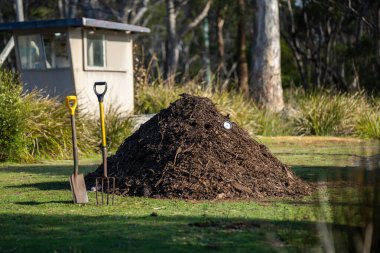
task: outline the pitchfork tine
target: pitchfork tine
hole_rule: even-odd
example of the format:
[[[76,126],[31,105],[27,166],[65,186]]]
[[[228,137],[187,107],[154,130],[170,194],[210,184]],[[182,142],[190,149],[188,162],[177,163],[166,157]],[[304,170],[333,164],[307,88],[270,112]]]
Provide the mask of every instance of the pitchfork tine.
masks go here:
[[[107,204],[108,206],[110,203],[114,204],[114,200],[115,190],[116,181],[115,177],[106,177],[102,176],[104,177],[97,177],[96,180],[96,202],[98,206],[100,203],[99,198],[101,198],[101,205]],[[102,191],[101,192],[99,197],[98,190]],[[100,179],[101,181],[101,186],[100,183]],[[105,198],[104,194],[106,194]],[[108,195],[112,195],[111,197]]]

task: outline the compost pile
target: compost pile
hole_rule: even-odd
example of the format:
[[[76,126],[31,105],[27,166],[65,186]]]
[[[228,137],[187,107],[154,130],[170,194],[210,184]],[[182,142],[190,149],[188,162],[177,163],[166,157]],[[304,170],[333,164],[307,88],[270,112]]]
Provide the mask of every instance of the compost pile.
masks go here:
[[[232,129],[225,128],[224,123],[229,119],[218,111],[210,99],[186,94],[182,94],[181,98],[156,115],[144,124],[120,146],[116,154],[108,158],[108,175],[116,177],[118,192],[123,195],[165,198],[204,199],[229,198],[261,198],[269,196],[302,196],[310,192],[309,186],[296,177],[290,168],[274,157],[266,147],[250,137],[248,133],[232,122]],[[102,176],[103,168],[101,164],[96,171],[86,176],[86,182],[89,187],[94,186],[95,176]]]

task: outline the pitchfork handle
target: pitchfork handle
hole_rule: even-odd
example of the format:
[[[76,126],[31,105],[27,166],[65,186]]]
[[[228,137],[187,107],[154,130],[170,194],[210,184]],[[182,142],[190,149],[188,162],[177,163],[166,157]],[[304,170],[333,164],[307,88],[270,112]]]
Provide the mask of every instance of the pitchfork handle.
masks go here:
[[[107,90],[107,83],[105,82],[95,82],[93,88],[95,93],[97,97],[99,102],[103,102],[103,99],[105,94]],[[102,91],[104,92],[98,92],[96,87],[98,86],[105,86],[104,90]]]

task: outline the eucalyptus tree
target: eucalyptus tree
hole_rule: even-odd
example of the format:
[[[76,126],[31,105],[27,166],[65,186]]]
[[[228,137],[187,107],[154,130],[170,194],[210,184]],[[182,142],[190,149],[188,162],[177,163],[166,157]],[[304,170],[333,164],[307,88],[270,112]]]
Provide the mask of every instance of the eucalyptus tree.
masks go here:
[[[253,62],[251,72],[251,81],[250,83],[252,95],[257,102],[268,110],[276,112],[282,110],[284,106],[282,85],[281,80],[281,56],[280,39],[279,8],[277,0],[257,0],[256,5],[257,11],[255,17],[255,23],[253,49]]]
[[[188,0],[166,0],[166,8],[167,12],[166,23],[167,32],[166,43],[166,55],[165,68],[164,72],[169,85],[174,85],[178,67],[180,51],[180,41],[186,34],[199,25],[202,20],[206,17],[210,9],[212,0],[208,0],[201,11],[194,16],[191,16],[190,4]],[[185,16],[182,12],[182,18],[186,21],[181,23],[179,28],[178,18],[185,7]]]

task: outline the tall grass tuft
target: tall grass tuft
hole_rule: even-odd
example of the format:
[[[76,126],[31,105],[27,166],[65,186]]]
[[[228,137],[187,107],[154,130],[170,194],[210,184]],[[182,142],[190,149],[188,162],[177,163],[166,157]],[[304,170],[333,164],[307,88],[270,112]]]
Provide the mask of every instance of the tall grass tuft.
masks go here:
[[[63,99],[56,97],[50,98],[44,95],[43,91],[33,91],[23,97],[25,103],[28,107],[27,128],[25,132],[25,138],[26,142],[24,155],[21,160],[32,160],[41,158],[66,159],[72,157],[71,126],[68,110],[63,103]],[[100,121],[80,111],[75,114],[78,143],[78,148],[81,155],[90,155],[98,152],[101,140],[100,131]],[[113,151],[132,133],[132,126],[128,120],[122,116],[120,108],[109,107],[105,115],[107,144],[109,150]]]
[[[217,107],[222,113],[230,115],[232,121],[234,121],[249,132],[252,135],[282,135],[291,133],[288,120],[282,118],[279,114],[269,112],[259,108],[252,100],[245,97],[241,94],[237,92],[224,90],[222,91],[211,91],[193,83],[187,83],[186,85],[178,87],[179,86],[170,87],[160,84],[141,87],[137,89],[135,99],[136,113],[141,114],[148,114],[157,113],[161,110],[169,106],[171,103],[180,98],[179,95],[183,93],[187,93],[210,98],[215,103]]]
[[[331,92],[319,92],[306,95],[298,100],[298,105],[302,114],[295,122],[295,126],[294,130],[296,135],[318,135],[322,136],[327,135],[352,135],[355,131],[356,122],[357,122],[362,112],[367,110],[367,105],[364,94],[360,92],[352,94],[344,94],[340,93],[334,94]]]
[[[360,117],[357,123],[356,128],[356,135],[359,137],[363,138],[380,139],[380,118],[379,109],[371,110],[363,113]]]
[[[67,159],[72,158],[71,122],[68,110],[63,103],[64,99],[59,97],[49,97],[41,90],[35,90],[23,94],[21,81],[18,76],[10,72],[0,71],[0,81],[1,79],[0,91],[0,161],[34,161],[40,159]],[[97,152],[100,143],[99,128],[100,130],[99,121],[78,110],[75,116],[78,142],[78,148],[81,155],[89,155]],[[110,108],[107,110],[106,119],[108,147],[111,151],[117,148],[121,144],[125,137],[130,135],[132,127],[128,120],[121,116],[120,108]]]
[[[186,90],[182,87],[168,87],[162,84],[155,85],[143,86],[137,88],[135,95],[135,114],[154,114],[167,107],[174,101],[179,98],[179,94],[186,92]]]
[[[71,158],[72,154],[71,131],[70,119],[67,107],[61,102],[64,100],[57,97],[50,98],[43,93],[43,91],[34,90],[23,97],[23,100],[27,107],[28,115],[26,119],[27,125],[27,130],[24,134],[27,142],[22,160],[32,160],[38,158],[47,158],[62,159]],[[76,126],[78,142],[78,147],[80,154],[90,154],[94,152],[96,144],[95,138],[93,135],[92,125],[89,119],[84,115],[76,113]]]
[[[133,129],[133,125],[129,119],[124,116],[120,107],[113,107],[112,105],[107,109],[105,117],[106,127],[107,147],[111,152],[116,150],[124,141],[128,137],[132,134]],[[100,134],[100,121],[97,129],[98,137]]]

